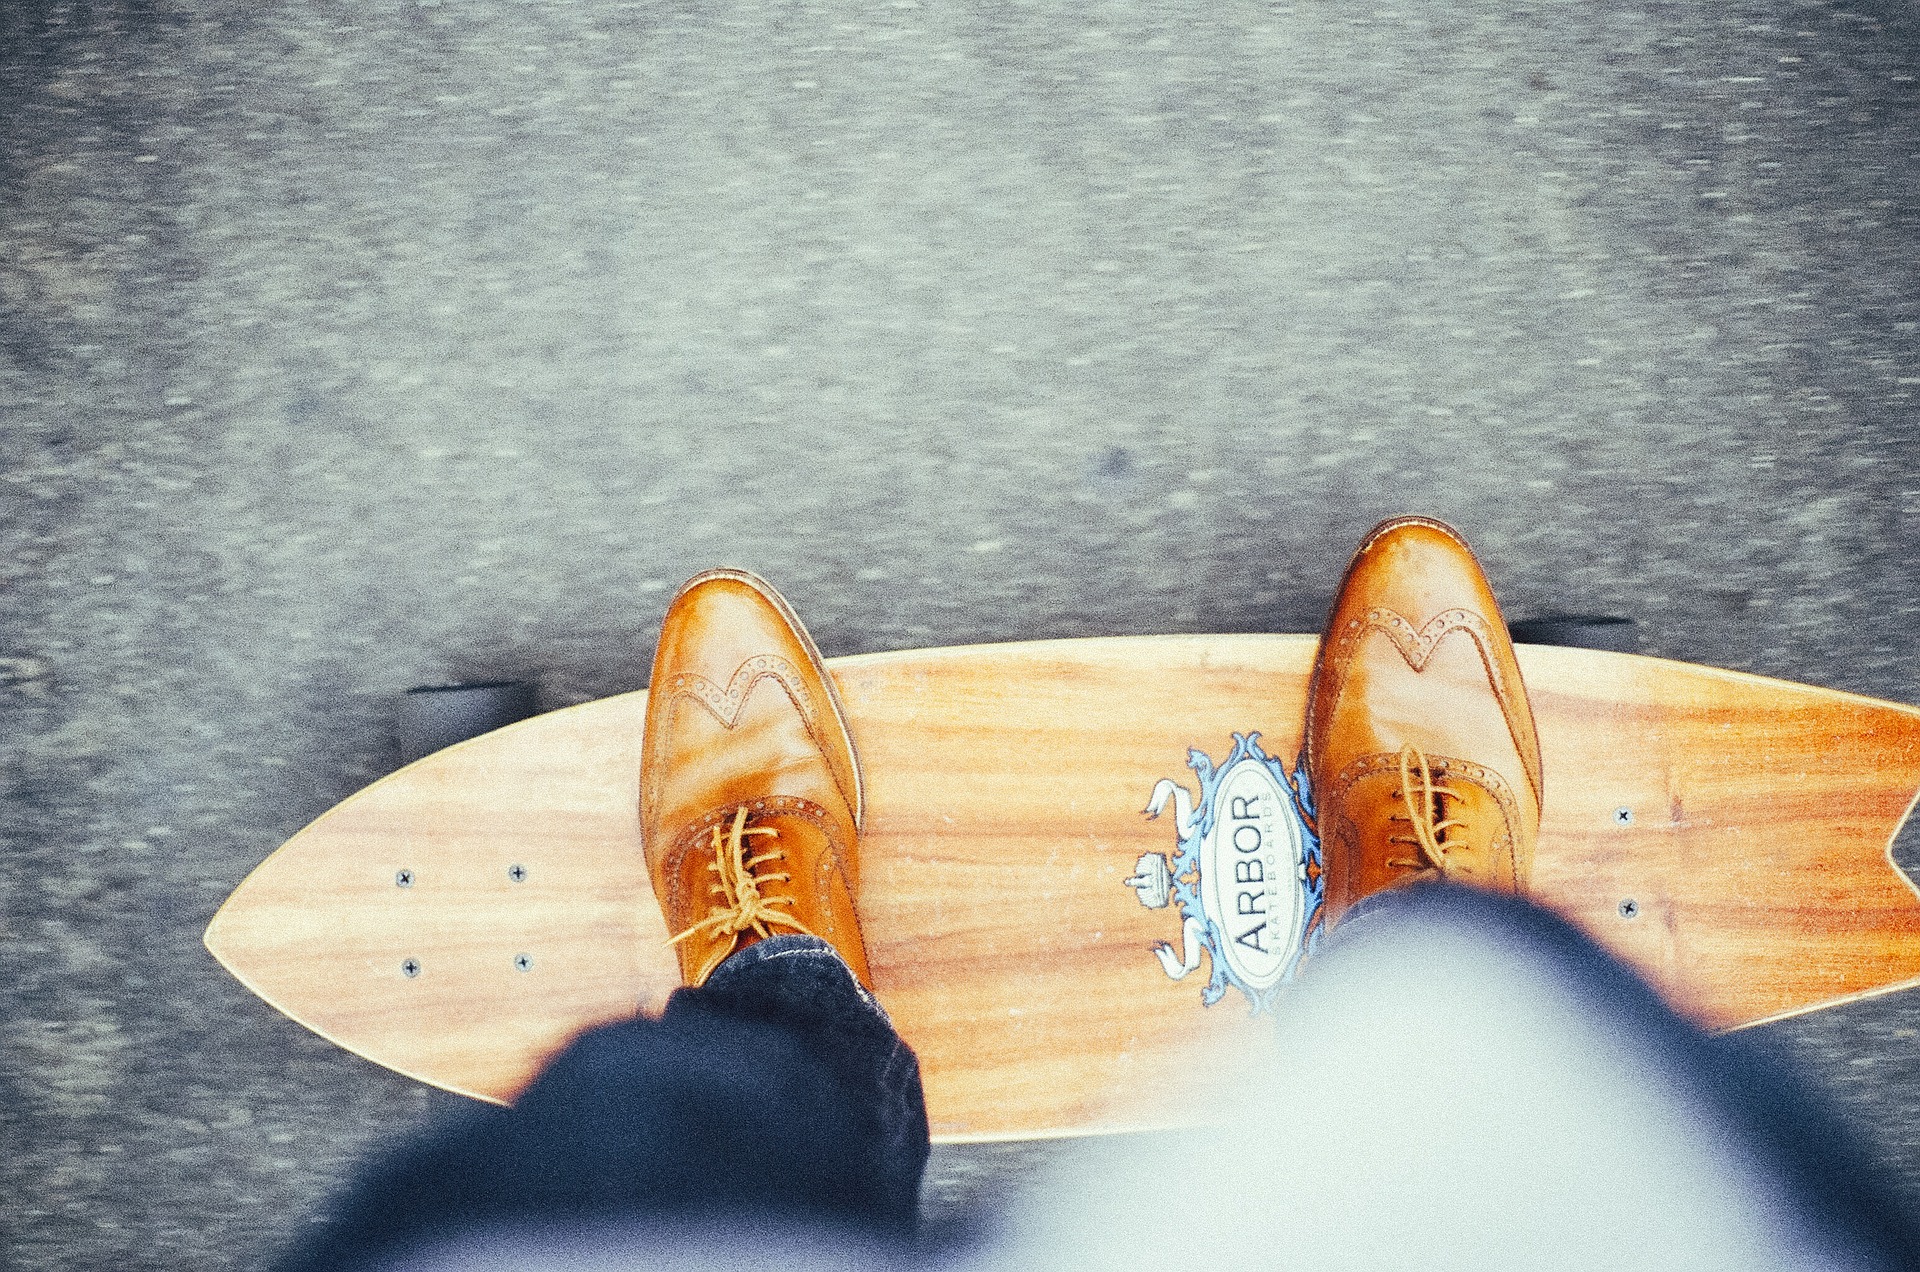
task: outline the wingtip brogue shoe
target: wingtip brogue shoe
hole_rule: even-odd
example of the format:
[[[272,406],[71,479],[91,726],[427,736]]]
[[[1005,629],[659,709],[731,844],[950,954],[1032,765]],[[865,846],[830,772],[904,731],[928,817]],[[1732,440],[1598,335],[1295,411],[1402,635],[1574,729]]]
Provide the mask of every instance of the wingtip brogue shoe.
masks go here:
[[[1399,517],[1376,526],[1358,548],[1336,595],[1310,681],[1303,757],[1314,794],[1326,868],[1323,923],[1332,925],[1359,899],[1400,883],[1437,877],[1504,892],[1526,892],[1540,819],[1542,780],[1539,742],[1514,649],[1490,585],[1462,535],[1444,523],[1424,517]]]
[[[870,989],[871,977],[855,907],[858,884],[857,842],[864,804],[858,767],[843,709],[816,647],[789,605],[770,584],[743,570],[714,570],[694,577],[672,600],[665,616],[649,691],[640,770],[640,830],[648,871],[689,986],[701,984],[726,957],[766,937],[802,931],[828,941]]]

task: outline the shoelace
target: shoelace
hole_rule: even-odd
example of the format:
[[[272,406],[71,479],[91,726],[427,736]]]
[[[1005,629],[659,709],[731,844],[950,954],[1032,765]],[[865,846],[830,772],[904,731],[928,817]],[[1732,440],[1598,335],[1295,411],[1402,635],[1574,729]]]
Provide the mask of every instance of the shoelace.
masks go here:
[[[738,809],[726,833],[718,824],[712,828],[713,861],[707,867],[718,876],[710,890],[722,900],[710,908],[709,915],[668,940],[669,946],[699,935],[711,935],[722,942],[709,962],[691,982],[698,986],[733,950],[736,937],[749,930],[764,938],[773,935],[769,925],[777,925],[791,932],[816,935],[793,915],[775,907],[794,905],[794,897],[782,895],[764,896],[759,889],[762,882],[791,881],[790,872],[761,872],[759,867],[785,859],[784,850],[776,849],[748,857],[747,838],[761,836],[777,839],[779,832],[771,827],[747,827],[748,810],[744,805]]]
[[[1465,827],[1465,821],[1444,818],[1444,801],[1461,799],[1457,791],[1436,781],[1426,756],[1409,743],[1400,754],[1400,789],[1396,792],[1403,800],[1404,814],[1389,814],[1389,821],[1409,821],[1414,834],[1389,836],[1389,842],[1414,846],[1418,855],[1411,858],[1389,858],[1385,864],[1392,868],[1446,871],[1449,847],[1445,831]]]

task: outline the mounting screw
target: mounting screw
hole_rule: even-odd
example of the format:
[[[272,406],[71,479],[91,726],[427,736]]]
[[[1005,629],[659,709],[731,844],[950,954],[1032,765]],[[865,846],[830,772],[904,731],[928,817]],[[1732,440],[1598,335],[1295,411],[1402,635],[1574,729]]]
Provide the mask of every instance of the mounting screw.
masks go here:
[[[1633,820],[1633,810],[1629,807],[1622,807],[1615,810],[1613,816],[1616,823],[1621,826],[1626,826],[1631,824]]]
[[[1638,916],[1639,910],[1638,902],[1632,898],[1622,899],[1618,906],[1618,912],[1623,919],[1631,920]]]
[[[534,962],[529,954],[522,953],[515,956],[514,965],[520,972],[526,972],[530,970]]]
[[[396,873],[395,880],[397,886],[403,888],[410,887],[414,882],[414,872],[409,869],[401,869]]]
[[[402,972],[408,978],[414,978],[418,976],[421,970],[421,965],[416,959],[408,958],[401,965]]]
[[[516,883],[522,882],[526,879],[528,872],[525,866],[517,863],[509,867],[507,872],[509,879]]]

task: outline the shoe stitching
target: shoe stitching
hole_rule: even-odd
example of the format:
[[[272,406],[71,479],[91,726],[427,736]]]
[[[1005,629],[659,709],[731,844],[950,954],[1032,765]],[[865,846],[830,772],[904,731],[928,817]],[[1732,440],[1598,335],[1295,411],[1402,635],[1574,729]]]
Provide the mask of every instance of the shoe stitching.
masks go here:
[[[676,672],[669,680],[661,705],[669,712],[682,699],[690,699],[705,707],[727,730],[733,730],[753,688],[763,679],[774,679],[801,716],[803,727],[824,761],[831,781],[850,809],[856,804],[842,782],[838,766],[831,761],[832,750],[821,736],[817,716],[797,668],[791,661],[776,655],[757,655],[738,666],[724,691],[712,680],[696,672]],[[664,780],[663,764],[653,764],[647,789],[648,802],[656,803]],[[673,719],[669,713],[659,733],[662,750]]]
[[[1537,802],[1541,798],[1540,783],[1528,759],[1538,760],[1538,738],[1528,719],[1529,711],[1515,709],[1516,698],[1494,653],[1497,643],[1486,620],[1474,611],[1457,607],[1440,612],[1418,630],[1401,614],[1387,607],[1372,607],[1364,615],[1347,620],[1326,663],[1338,669],[1333,695],[1325,700],[1330,704],[1337,702],[1351,669],[1353,648],[1370,632],[1377,631],[1387,636],[1415,674],[1422,673],[1443,639],[1454,631],[1465,631],[1473,641],[1517,751],[1529,787]]]
[[[762,677],[779,680],[812,731],[816,716],[796,667],[791,661],[776,655],[759,655],[748,659],[736,669],[724,690],[713,681],[697,672],[677,672],[669,679],[668,694],[691,696],[705,705],[726,728],[733,729],[749,692]]]

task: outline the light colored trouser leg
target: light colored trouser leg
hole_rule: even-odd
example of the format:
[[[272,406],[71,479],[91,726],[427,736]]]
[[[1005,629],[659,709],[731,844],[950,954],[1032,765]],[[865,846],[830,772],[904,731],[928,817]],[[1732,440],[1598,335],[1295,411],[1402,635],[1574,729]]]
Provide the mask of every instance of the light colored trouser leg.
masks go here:
[[[1278,1009],[1279,1064],[1226,1083],[1219,1105],[1228,1124],[1218,1132],[1095,1142],[1064,1160],[981,1264],[1074,1267],[1537,1269],[1603,1268],[1752,1269],[1863,1267],[1824,1230],[1788,1182],[1746,1151],[1703,1085],[1671,1069],[1671,1052],[1632,1028],[1518,938],[1437,920],[1406,922],[1385,913],[1330,949]],[[1219,1067],[1196,1056],[1193,1080],[1212,1082]]]

